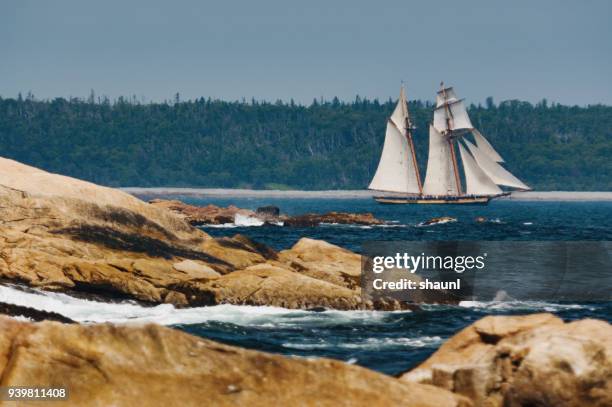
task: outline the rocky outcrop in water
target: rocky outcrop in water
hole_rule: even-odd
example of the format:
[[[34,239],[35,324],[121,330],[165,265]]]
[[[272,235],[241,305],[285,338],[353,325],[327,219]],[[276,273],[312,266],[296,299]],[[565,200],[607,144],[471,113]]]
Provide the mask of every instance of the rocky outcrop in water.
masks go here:
[[[176,214],[194,226],[205,225],[214,225],[230,223],[234,222],[236,214],[240,214],[246,217],[255,217],[255,212],[248,210],[241,209],[235,206],[231,205],[225,208],[213,205],[199,206],[189,205],[177,200],[169,200],[155,199],[148,202],[153,206],[166,209]]]
[[[297,227],[314,227],[320,225],[321,223],[332,224],[346,224],[367,226],[384,224],[384,222],[376,218],[370,213],[362,213],[329,212],[324,214],[308,214],[289,217],[284,220],[283,221],[286,226]]]
[[[500,407],[536,406],[551,407],[612,406],[612,325],[603,321],[588,319],[566,323],[551,314],[533,314],[525,316],[490,316],[482,319],[461,331],[446,342],[424,363],[400,377],[405,381],[431,384],[470,398],[475,406]]]
[[[177,200],[168,200],[156,199],[149,202],[154,206],[170,210],[195,226],[234,223],[237,215],[260,222],[291,227],[316,227],[323,223],[332,224],[375,225],[381,225],[385,222],[376,218],[370,213],[362,213],[330,212],[323,214],[308,214],[292,216],[280,214],[278,207],[270,206],[259,208],[255,211],[244,209],[231,205],[225,208],[211,205],[201,207],[187,204]]]
[[[394,300],[375,303],[362,302],[359,286],[360,263],[358,255],[328,243],[303,238],[293,248],[280,253],[240,235],[229,238],[214,239],[167,209],[148,204],[120,191],[39,170],[13,161],[0,158],[0,279],[42,289],[94,295],[104,299],[133,299],[150,303],[170,303],[180,306],[211,305],[223,303],[282,306],[293,308],[331,307],[342,309],[374,308],[398,309],[403,306]]]
[[[356,366],[328,359],[289,358],[220,344],[156,325],[135,326],[93,325],[70,325],[48,322],[34,324],[19,322],[0,316],[0,374],[3,386],[22,386],[63,387],[69,390],[68,400],[63,404],[80,406],[95,405],[102,406],[119,405],[124,406],[171,405],[192,406],[203,405],[226,406],[371,406],[375,405],[429,407],[468,407],[472,404],[465,398],[432,386],[406,382]]]

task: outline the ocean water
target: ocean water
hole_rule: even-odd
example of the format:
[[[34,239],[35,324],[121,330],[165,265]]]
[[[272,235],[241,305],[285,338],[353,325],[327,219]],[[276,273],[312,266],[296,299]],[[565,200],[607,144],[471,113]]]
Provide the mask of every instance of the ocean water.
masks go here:
[[[289,248],[302,237],[321,239],[360,253],[363,242],[378,240],[426,240],[521,241],[612,241],[612,202],[555,202],[498,200],[487,206],[380,205],[371,199],[271,199],[254,198],[230,199],[202,199],[183,197],[184,201],[198,205],[211,203],[223,206],[231,204],[250,209],[266,205],[276,205],[286,214],[320,213],[330,211],[369,212],[391,224],[383,226],[325,225],[314,228],[292,228],[272,226],[250,226],[228,225],[202,228],[212,236],[232,236],[238,232],[279,250]],[[390,374],[397,374],[413,367],[428,357],[448,338],[459,330],[482,317],[494,314],[521,314],[537,312],[552,312],[567,320],[591,317],[612,321],[612,303],[562,303],[529,301],[525,302],[465,302],[458,306],[427,306],[419,312],[333,312],[288,314],[259,325],[239,326],[225,322],[208,322],[204,324],[184,324],[179,327],[194,334],[237,345],[290,355],[330,357],[359,364]],[[419,225],[422,221],[441,216],[456,217],[456,222],[424,227]],[[475,222],[475,218],[481,216],[487,219],[484,223]]]
[[[398,374],[415,366],[429,356],[448,338],[469,324],[487,315],[552,312],[566,320],[572,320],[590,317],[612,321],[612,302],[574,303],[547,301],[464,302],[456,306],[429,305],[415,312],[333,311],[316,312],[267,307],[255,307],[226,305],[186,309],[178,309],[166,304],[149,308],[133,302],[115,303],[101,303],[57,293],[45,293],[34,290],[24,291],[13,287],[0,285],[0,297],[3,301],[59,313],[83,323],[111,322],[120,323],[156,322],[177,328],[196,335],[233,345],[288,355],[307,357],[329,357],[364,366],[390,374]],[[367,227],[335,225],[325,225],[315,228],[290,228],[260,225],[255,222],[246,222],[250,226],[230,225],[202,228],[212,236],[231,236],[239,232],[279,250],[290,247],[302,237],[322,239],[358,252],[364,242],[371,240],[496,240],[546,241],[555,240],[584,241],[599,241],[612,240],[612,202],[533,202],[499,201],[483,207],[379,205],[369,199],[338,200],[304,199],[200,199],[181,197],[185,201],[200,205],[211,203],[225,206],[230,204],[252,209],[265,205],[278,205],[282,212],[293,214],[333,211],[372,212],[376,217],[394,222],[386,227]],[[426,227],[417,226],[420,222],[438,216],[451,216],[457,218],[456,222]],[[480,224],[473,220],[478,216],[485,216],[489,221]]]
[[[315,228],[292,228],[273,226],[241,226],[233,224],[202,228],[212,236],[231,236],[240,233],[280,250],[290,247],[302,237],[321,239],[357,252],[365,241],[382,240],[448,240],[543,241],[557,240],[574,241],[612,241],[612,202],[553,202],[497,200],[486,206],[420,205],[381,205],[370,199],[298,199],[226,198],[222,199],[208,198],[204,200],[190,197],[180,197],[183,201],[197,205],[215,204],[222,206],[233,204],[241,208],[254,209],[260,206],[277,205],[286,214],[322,213],[330,211],[370,212],[380,219],[393,222],[383,226],[325,225]],[[423,221],[439,216],[450,216],[456,218],[456,222],[426,227],[417,226]],[[476,223],[475,218],[481,216],[488,218],[486,223]]]

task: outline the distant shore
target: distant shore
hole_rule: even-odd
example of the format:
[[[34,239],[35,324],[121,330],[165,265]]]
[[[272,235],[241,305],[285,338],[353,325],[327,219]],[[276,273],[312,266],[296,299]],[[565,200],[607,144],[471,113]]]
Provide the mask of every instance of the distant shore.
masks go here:
[[[174,188],[166,187],[152,188],[131,187],[120,189],[133,195],[148,196],[190,196],[202,198],[208,197],[221,198],[290,198],[302,199],[313,198],[336,199],[366,199],[381,193],[367,190],[323,190],[315,191],[293,190],[261,190],[239,189],[205,188]],[[531,191],[527,192],[515,192],[509,197],[503,199],[522,201],[612,201],[612,192],[580,191]]]

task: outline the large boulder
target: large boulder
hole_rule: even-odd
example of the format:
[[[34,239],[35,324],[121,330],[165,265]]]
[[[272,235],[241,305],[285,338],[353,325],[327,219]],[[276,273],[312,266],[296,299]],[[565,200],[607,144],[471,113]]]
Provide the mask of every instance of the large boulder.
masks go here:
[[[450,339],[424,363],[403,375],[401,380],[431,384],[468,397],[473,400],[476,406],[538,406],[547,407],[612,406],[612,326],[606,322],[597,320],[584,320],[566,323],[551,314],[533,314],[526,316],[489,316],[478,321],[460,332]]]
[[[346,310],[360,308],[362,304],[359,292],[299,273],[294,272],[281,265],[263,263],[233,272],[199,286],[200,291],[211,293],[216,303],[225,302],[248,305],[269,305],[297,309],[305,309],[317,307],[322,307]]]
[[[170,303],[180,306],[210,305],[224,303],[270,305],[296,307],[337,307],[342,309],[371,308],[377,304],[361,304],[359,288],[359,256],[341,248],[312,240],[303,240],[283,255],[244,236],[214,239],[165,207],[155,207],[123,192],[40,170],[14,161],[0,158],[0,279],[16,282],[41,289],[66,291],[106,298],[133,299],[153,303]],[[255,290],[260,283],[263,288],[245,297],[245,287]],[[382,308],[398,308],[396,303],[381,303]],[[299,299],[300,289],[308,295]]]
[[[359,288],[361,272],[361,256],[350,251],[324,241],[316,240],[308,238],[301,238],[290,250],[285,250],[279,253],[279,261],[285,263],[301,273],[317,279],[327,281],[333,284],[353,289]]]
[[[469,407],[471,403],[462,397],[432,386],[406,382],[359,367],[328,359],[312,359],[290,358],[223,345],[155,325],[134,326],[94,325],[66,325],[53,322],[25,323],[0,316],[0,374],[3,386],[63,387],[68,389],[68,400],[62,404],[85,406],[201,405],[232,406],[240,405],[257,406],[285,405],[290,406],[370,406],[374,405],[428,407]]]

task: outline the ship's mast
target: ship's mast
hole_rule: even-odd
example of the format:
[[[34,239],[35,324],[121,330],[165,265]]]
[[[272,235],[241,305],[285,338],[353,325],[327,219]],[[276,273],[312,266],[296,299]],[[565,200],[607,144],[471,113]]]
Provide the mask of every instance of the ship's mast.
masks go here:
[[[446,112],[447,131],[450,153],[452,160],[455,179],[457,190],[458,196],[463,194],[456,155],[454,145],[454,139],[452,131],[453,125],[453,118],[452,113],[449,107],[448,100],[445,87],[443,82],[440,83],[442,95],[444,99],[444,104]]]
[[[406,102],[406,117],[405,119],[406,135],[410,148],[412,156],[414,168],[415,173],[419,189],[419,194],[423,196],[423,190],[422,183],[418,166],[416,154],[412,135],[413,125],[411,121],[410,116],[409,110],[407,106],[407,100]],[[402,86],[403,89],[403,83]]]

